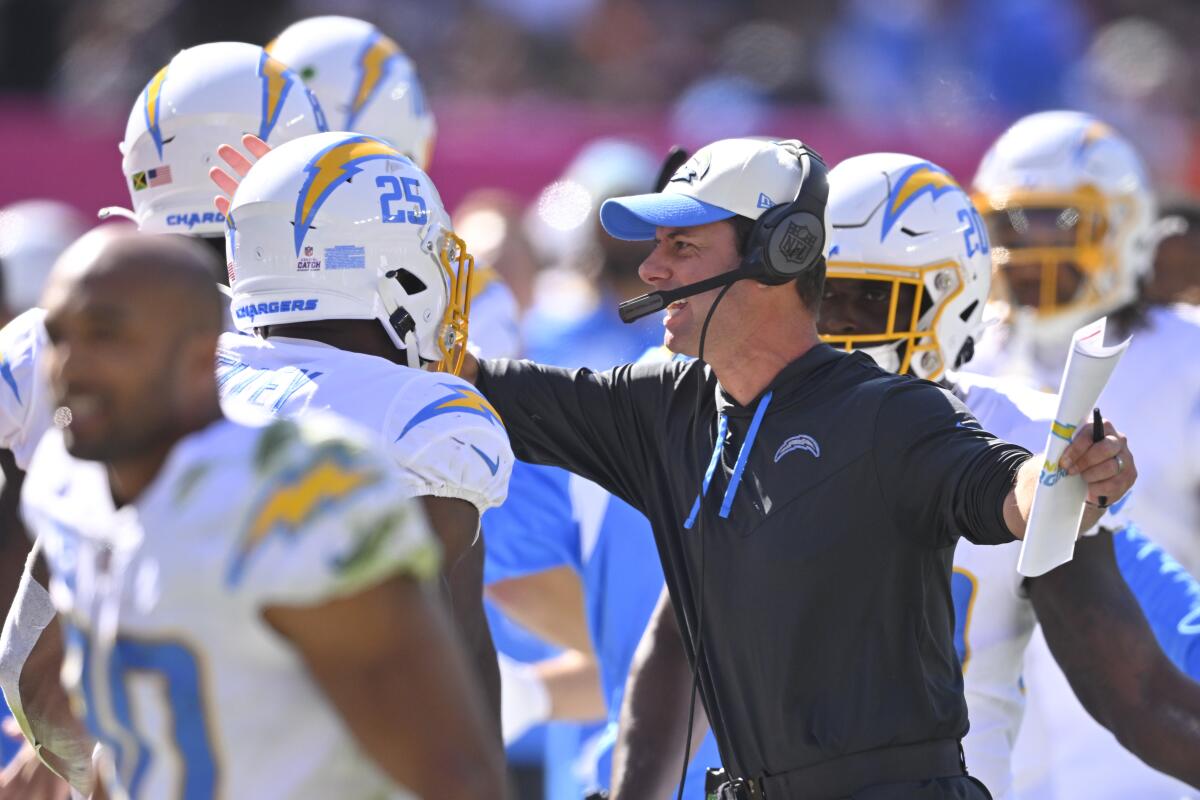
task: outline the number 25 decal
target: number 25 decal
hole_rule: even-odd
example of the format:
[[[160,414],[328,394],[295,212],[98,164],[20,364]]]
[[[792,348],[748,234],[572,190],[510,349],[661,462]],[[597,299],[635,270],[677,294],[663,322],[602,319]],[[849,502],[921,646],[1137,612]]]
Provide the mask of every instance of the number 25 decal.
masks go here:
[[[391,190],[379,196],[383,223],[408,223],[422,225],[428,220],[426,201],[420,194],[420,184],[417,179],[409,177],[398,178],[390,175],[383,175],[376,178],[377,187]],[[409,202],[415,206],[407,210],[393,208],[393,203]]]

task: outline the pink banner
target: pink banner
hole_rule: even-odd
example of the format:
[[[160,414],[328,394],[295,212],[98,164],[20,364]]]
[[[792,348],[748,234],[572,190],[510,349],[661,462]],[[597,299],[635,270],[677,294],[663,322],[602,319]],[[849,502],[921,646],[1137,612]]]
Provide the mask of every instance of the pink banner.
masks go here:
[[[504,188],[527,200],[554,179],[584,143],[598,136],[626,136],[663,153],[675,140],[667,114],[660,110],[596,110],[572,104],[543,102],[516,103],[474,102],[461,99],[437,105],[439,132],[431,173],[451,209],[469,190],[490,187]],[[7,155],[0,177],[0,205],[32,197],[52,197],[68,202],[88,214],[105,205],[128,205],[117,145],[123,133],[122,120],[89,119],[58,113],[46,104],[0,99],[0,151]],[[978,158],[995,132],[992,128],[959,133],[941,131],[922,134],[881,126],[870,128],[852,126],[827,110],[786,109],[767,113],[752,130],[730,131],[734,134],[753,133],[803,139],[822,153],[831,164],[851,155],[878,150],[907,152],[936,160],[965,182],[969,180]],[[695,147],[705,142],[679,137],[684,146]]]

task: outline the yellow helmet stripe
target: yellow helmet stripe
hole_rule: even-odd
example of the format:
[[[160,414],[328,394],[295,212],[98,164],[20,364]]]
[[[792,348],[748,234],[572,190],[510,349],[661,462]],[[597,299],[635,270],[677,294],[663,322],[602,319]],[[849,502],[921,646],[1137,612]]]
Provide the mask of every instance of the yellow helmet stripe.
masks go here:
[[[382,83],[387,73],[393,58],[401,54],[401,49],[394,41],[376,30],[369,38],[358,60],[359,77],[354,91],[346,121],[346,128],[354,131],[357,118]]]
[[[160,69],[148,84],[144,92],[144,112],[146,126],[154,141],[159,158],[162,159],[163,149],[163,139],[159,120],[161,104],[160,100],[162,88],[166,78],[169,64]]]
[[[320,207],[338,186],[360,171],[357,165],[369,160],[379,159],[394,160],[407,164],[412,163],[392,147],[381,140],[363,135],[354,135],[330,146],[316,155],[304,168],[307,176],[298,194],[294,220],[294,240],[297,257],[308,230]]]

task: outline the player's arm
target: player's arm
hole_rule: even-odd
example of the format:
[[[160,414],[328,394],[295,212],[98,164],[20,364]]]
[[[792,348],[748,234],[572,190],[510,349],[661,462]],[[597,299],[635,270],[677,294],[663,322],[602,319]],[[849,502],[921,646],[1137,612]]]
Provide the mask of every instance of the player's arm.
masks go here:
[[[1104,438],[1097,442],[1092,441],[1093,423],[1083,424],[1059,461],[1069,475],[1080,475],[1087,484],[1087,504],[1079,531],[1087,531],[1097,524],[1107,511],[1099,505],[1100,498],[1105,497],[1108,502],[1116,502],[1132,488],[1137,476],[1137,469],[1125,437],[1118,432],[1109,421],[1104,421]],[[1030,459],[1021,467],[1013,488],[1004,502],[1004,519],[1015,538],[1023,538],[1042,466],[1040,459]]]
[[[442,570],[442,585],[457,628],[466,646],[491,714],[493,730],[498,732],[500,717],[500,679],[495,649],[483,603],[484,546],[479,539],[479,514],[475,506],[462,499],[426,496],[423,502],[432,527],[440,540],[445,555]]]
[[[1081,703],[1095,719],[1113,733],[1121,744],[1152,767],[1200,788],[1200,685],[1184,676],[1163,653],[1116,565],[1110,533],[1080,539],[1073,560],[1027,583],[1029,595],[1051,651]]]
[[[1113,533],[1113,545],[1117,566],[1167,657],[1190,678],[1200,681],[1200,583],[1179,563],[1132,524],[1128,524]]]
[[[82,791],[89,788],[92,754],[95,742],[73,711],[59,678],[64,654],[63,636],[47,592],[48,576],[44,560],[35,552],[21,581],[0,638],[0,684],[18,722],[44,762]]]
[[[590,653],[568,650],[559,655],[536,663],[522,663],[499,654],[502,692],[502,716],[505,744],[515,742],[531,728],[548,721],[594,721],[604,719],[607,713],[597,662]]]
[[[612,800],[638,800],[642,798],[668,797],[677,786],[683,761],[682,744],[686,739],[692,685],[691,670],[669,596],[665,588],[634,656],[622,706],[618,738],[613,755]],[[702,703],[696,702],[690,759],[699,747],[708,728],[708,722]]]
[[[551,644],[588,655],[592,653],[592,644],[587,625],[583,591],[578,574],[572,567],[561,566],[522,576],[500,580],[487,585],[487,595],[506,615],[530,631]]]
[[[410,576],[397,575],[362,591],[312,607],[273,606],[264,610],[265,619],[292,644],[361,747],[389,777],[423,797],[457,800],[507,797],[501,751],[481,693],[436,593]]]

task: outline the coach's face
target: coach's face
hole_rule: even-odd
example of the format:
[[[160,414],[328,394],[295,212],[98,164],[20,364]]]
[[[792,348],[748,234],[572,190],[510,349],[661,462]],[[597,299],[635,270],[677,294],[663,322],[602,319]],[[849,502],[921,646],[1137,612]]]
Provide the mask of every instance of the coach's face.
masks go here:
[[[735,228],[726,220],[692,227],[660,227],[656,229],[653,252],[641,263],[639,276],[656,291],[669,290],[700,281],[735,268],[739,262]],[[697,356],[701,330],[705,317],[721,289],[715,289],[673,303],[666,308],[664,343],[672,352]],[[736,320],[750,282],[742,281],[733,286],[721,304],[721,313],[715,314],[710,324],[706,346],[707,351],[718,337],[728,341],[729,320]]]

